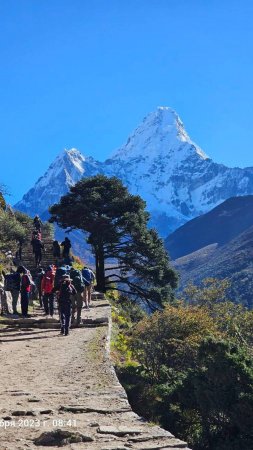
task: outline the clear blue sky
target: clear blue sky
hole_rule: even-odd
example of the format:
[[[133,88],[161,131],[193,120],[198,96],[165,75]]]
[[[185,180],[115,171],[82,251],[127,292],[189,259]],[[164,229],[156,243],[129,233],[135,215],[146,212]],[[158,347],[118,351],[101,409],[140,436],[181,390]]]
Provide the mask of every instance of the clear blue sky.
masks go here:
[[[190,136],[214,160],[230,166],[253,166],[253,26],[253,1],[247,0],[1,0],[0,5],[0,89],[1,171],[0,180],[6,184],[13,195],[10,201],[15,202],[29,189],[63,148],[76,147],[85,154],[103,160],[114,150],[126,141],[127,137],[147,113],[161,105],[173,107],[181,117]]]

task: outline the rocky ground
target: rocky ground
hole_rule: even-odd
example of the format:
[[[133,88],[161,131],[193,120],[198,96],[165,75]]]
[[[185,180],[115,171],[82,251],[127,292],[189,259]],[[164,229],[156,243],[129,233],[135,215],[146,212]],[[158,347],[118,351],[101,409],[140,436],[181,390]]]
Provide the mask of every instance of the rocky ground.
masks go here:
[[[55,449],[62,447],[66,449],[108,450],[147,449],[151,450],[166,449],[187,449],[187,445],[160,428],[146,422],[131,410],[125,392],[117,379],[108,354],[108,343],[110,315],[110,306],[105,300],[93,301],[93,306],[90,311],[83,310],[83,318],[85,322],[81,328],[73,328],[67,337],[60,335],[56,320],[46,320],[35,310],[35,317],[24,321],[11,319],[0,322],[0,358],[1,363],[0,374],[1,385],[0,394],[0,450]]]

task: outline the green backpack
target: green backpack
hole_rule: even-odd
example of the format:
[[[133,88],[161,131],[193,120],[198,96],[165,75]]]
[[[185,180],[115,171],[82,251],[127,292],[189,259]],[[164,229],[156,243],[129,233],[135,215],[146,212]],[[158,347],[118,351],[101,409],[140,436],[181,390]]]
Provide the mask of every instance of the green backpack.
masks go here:
[[[70,273],[70,277],[75,288],[77,292],[81,293],[82,292],[83,292],[85,286],[83,280],[82,275],[80,271],[76,269],[71,269]]]

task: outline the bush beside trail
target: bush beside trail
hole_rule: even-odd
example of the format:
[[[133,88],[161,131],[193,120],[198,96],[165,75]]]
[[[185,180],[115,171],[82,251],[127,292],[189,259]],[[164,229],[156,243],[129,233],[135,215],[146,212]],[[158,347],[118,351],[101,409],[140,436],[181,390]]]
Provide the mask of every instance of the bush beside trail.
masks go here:
[[[200,289],[192,285],[182,300],[167,306],[161,311],[142,317],[129,312],[129,304],[125,315],[123,301],[115,300],[114,314],[115,330],[112,352],[114,356],[118,375],[127,392],[132,407],[139,414],[159,424],[188,443],[195,450],[249,450],[253,448],[253,371],[252,340],[253,312],[231,302],[226,298],[227,282],[208,279]]]

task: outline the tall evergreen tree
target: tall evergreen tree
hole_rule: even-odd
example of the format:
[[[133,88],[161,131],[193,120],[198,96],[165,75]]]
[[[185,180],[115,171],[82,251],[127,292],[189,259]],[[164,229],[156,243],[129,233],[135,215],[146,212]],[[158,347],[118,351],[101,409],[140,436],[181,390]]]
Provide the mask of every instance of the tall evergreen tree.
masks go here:
[[[105,291],[117,283],[118,290],[143,299],[160,304],[172,298],[174,289],[177,284],[177,277],[175,271],[170,267],[168,256],[156,231],[147,227],[149,215],[145,210],[146,203],[138,196],[131,195],[121,181],[115,177],[109,178],[103,175],[99,175],[83,179],[70,189],[69,193],[61,198],[60,202],[50,208],[51,217],[50,221],[59,224],[62,228],[77,229],[83,230],[87,236],[87,241],[92,247],[96,262],[96,273],[98,289]]]

